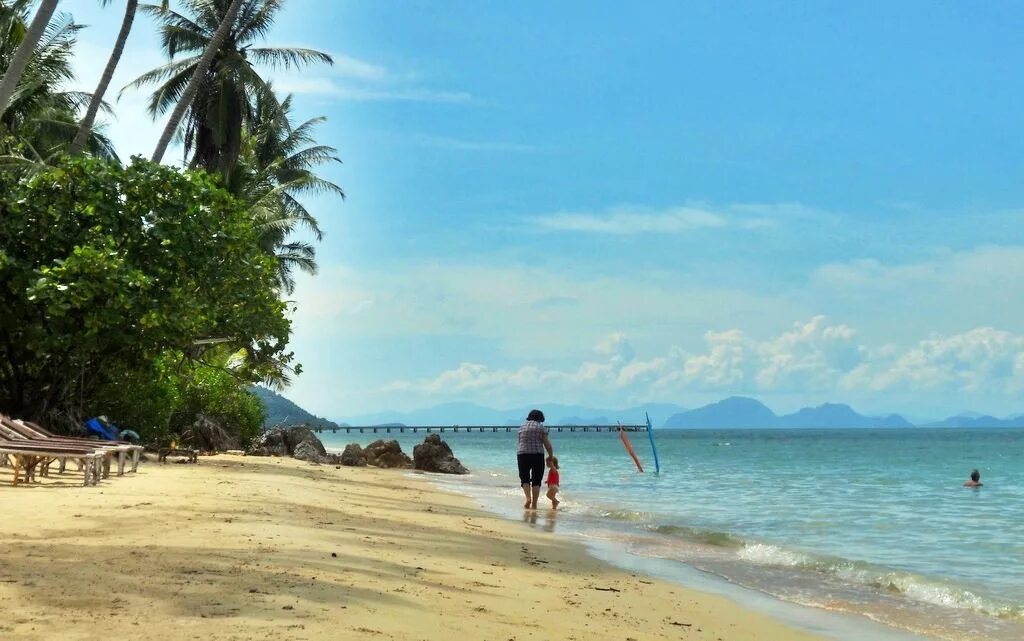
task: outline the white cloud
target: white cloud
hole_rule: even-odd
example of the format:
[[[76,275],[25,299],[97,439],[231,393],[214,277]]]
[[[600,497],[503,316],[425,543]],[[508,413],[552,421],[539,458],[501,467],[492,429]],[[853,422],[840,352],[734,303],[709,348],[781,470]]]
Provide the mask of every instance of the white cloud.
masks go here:
[[[1018,392],[1024,384],[1024,373],[1020,366],[1024,357],[1024,336],[988,327],[980,327],[949,336],[933,335],[920,341],[909,349],[900,350],[890,347],[875,354],[870,360],[850,374],[846,386],[862,384],[875,391],[898,389],[937,391],[991,392],[1010,394]]]
[[[765,340],[755,340],[737,329],[705,333],[705,350],[692,353],[676,348],[647,360],[639,359],[626,336],[619,331],[602,339],[595,348],[596,358],[569,369],[544,369],[531,365],[510,369],[492,368],[480,363],[467,362],[429,378],[395,381],[382,391],[428,394],[435,398],[461,398],[473,393],[513,401],[533,397],[588,397],[625,402],[663,398],[670,393],[673,399],[697,391],[723,395],[734,393],[775,394],[819,392],[827,396],[854,391],[874,393],[893,390],[964,392],[973,393],[986,388],[1010,396],[1024,389],[1024,336],[984,327],[946,336],[932,336],[906,347],[881,346],[876,348],[856,343],[856,332],[844,324],[830,324],[821,315]]]
[[[655,209],[639,206],[617,206],[602,212],[560,212],[533,218],[534,224],[543,231],[552,231],[618,235],[655,234],[679,234],[697,230],[729,227],[746,230],[755,230],[774,227],[781,221],[791,218],[817,215],[815,211],[798,205],[788,204],[771,205],[763,204],[734,204],[718,207],[698,203],[662,209]]]
[[[466,397],[491,405],[546,398],[589,403],[658,400],[691,403],[728,394],[757,394],[791,406],[826,400],[854,402],[859,406],[938,413],[973,407],[990,411],[1020,411],[1015,395],[1024,389],[1024,310],[1023,247],[988,246],[961,252],[939,251],[922,260],[893,264],[871,259],[826,265],[782,290],[755,272],[731,287],[709,282],[700,274],[631,270],[600,277],[574,267],[558,270],[547,264],[519,265],[494,257],[461,263],[411,262],[364,270],[325,267],[319,278],[301,281],[294,347],[299,355],[324,351],[324,344],[339,338],[388,351],[390,345],[422,345],[418,352],[393,356],[387,369],[365,362],[352,386],[365,392],[353,402],[368,408],[415,406]],[[327,358],[319,370],[307,369],[310,381],[339,380]],[[460,369],[459,376],[427,386],[441,371]],[[382,392],[388,380],[402,383]]]
[[[389,71],[383,66],[342,54],[332,54],[334,64],[332,68],[339,76],[371,81],[381,81],[387,79],[390,75]]]
[[[861,348],[854,342],[855,331],[845,325],[827,326],[824,316],[818,316],[805,323],[797,323],[794,329],[757,345],[759,368],[756,374],[757,387],[768,389],[783,387],[790,389],[834,389],[841,375],[857,366],[861,358]]]
[[[473,96],[466,91],[442,89],[424,86],[415,73],[397,72],[382,65],[341,54],[331,54],[335,64],[331,67],[317,66],[300,70],[284,70],[264,69],[266,76],[272,80],[276,89],[282,93],[326,96],[341,101],[366,102],[379,102],[386,101],[444,103],[458,104],[474,102]]]
[[[287,74],[280,74],[274,77],[274,87],[283,94],[301,94],[325,96],[339,100],[357,102],[421,102],[463,104],[473,102],[473,97],[468,92],[430,89],[421,87],[364,85],[356,85],[349,83],[340,83],[329,77],[304,76]]]

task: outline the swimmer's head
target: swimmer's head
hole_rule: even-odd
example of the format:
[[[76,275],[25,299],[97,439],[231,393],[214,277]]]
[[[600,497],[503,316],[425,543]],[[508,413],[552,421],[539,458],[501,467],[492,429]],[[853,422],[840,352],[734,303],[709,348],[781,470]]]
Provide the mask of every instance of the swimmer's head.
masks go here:
[[[971,472],[970,477],[972,481],[977,482],[980,480],[980,474],[979,470],[975,469]]]

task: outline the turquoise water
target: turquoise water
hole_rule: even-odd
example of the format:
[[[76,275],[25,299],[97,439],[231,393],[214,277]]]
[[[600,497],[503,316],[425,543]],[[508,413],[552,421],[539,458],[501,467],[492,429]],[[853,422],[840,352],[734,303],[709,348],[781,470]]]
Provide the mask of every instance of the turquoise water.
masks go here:
[[[689,566],[791,602],[863,615],[896,627],[948,639],[1024,639],[1024,430],[785,430],[657,431],[662,474],[638,474],[616,434],[552,432],[552,439],[560,462],[565,511],[557,515],[559,527],[618,544],[634,554]],[[511,513],[522,508],[515,472],[515,433],[445,434],[444,438],[474,475],[446,481]],[[324,435],[325,446],[336,449],[353,440],[365,443],[383,435]],[[630,435],[644,465],[654,466],[645,434]],[[980,468],[985,487],[975,490],[960,486],[972,468]],[[393,434],[408,452],[424,435]]]

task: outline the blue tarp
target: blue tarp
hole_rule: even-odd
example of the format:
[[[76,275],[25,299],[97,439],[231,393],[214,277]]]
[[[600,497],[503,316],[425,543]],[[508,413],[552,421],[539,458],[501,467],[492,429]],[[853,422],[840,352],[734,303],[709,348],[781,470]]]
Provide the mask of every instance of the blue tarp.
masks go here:
[[[117,439],[98,418],[94,417],[85,422],[85,426],[89,431],[106,440],[115,441]]]

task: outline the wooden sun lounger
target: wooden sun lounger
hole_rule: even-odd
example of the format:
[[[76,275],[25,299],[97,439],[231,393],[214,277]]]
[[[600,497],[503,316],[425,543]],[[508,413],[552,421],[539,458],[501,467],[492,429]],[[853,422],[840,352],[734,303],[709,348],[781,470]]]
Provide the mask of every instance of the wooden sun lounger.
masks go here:
[[[69,443],[50,441],[37,441],[29,439],[20,434],[6,417],[0,417],[0,448],[16,449],[21,451],[50,452],[61,454],[99,455],[101,463],[99,473],[104,478],[108,477],[110,469],[112,457],[118,454],[115,449],[93,446],[89,444]],[[51,456],[36,460],[32,465],[32,473],[39,469],[41,475],[46,475],[50,464],[55,461],[60,463],[62,472],[68,460],[73,460],[84,465],[85,459],[81,457],[77,459],[71,456]]]
[[[72,460],[80,463],[84,474],[84,486],[97,485],[101,471],[102,462],[105,457],[103,453],[80,450],[76,451],[54,449],[43,447],[34,447],[29,444],[22,446],[6,443],[0,443],[0,453],[12,462],[14,472],[12,484],[17,487],[22,470],[25,472],[25,482],[31,482],[35,480],[35,471],[38,465],[45,461],[59,460],[63,461]]]
[[[11,419],[0,416],[0,422],[17,433],[35,443],[49,444],[60,444],[109,450],[117,456],[118,472],[119,476],[124,474],[126,464],[130,461],[131,465],[131,472],[136,472],[144,447],[121,441],[102,441],[53,435],[37,424],[26,421]],[[60,472],[63,472],[64,465],[62,462]]]
[[[141,445],[134,444],[124,440],[114,441],[99,441],[90,439],[71,437],[64,437],[54,434],[38,424],[29,421],[19,420],[20,423],[38,433],[42,436],[50,438],[58,438],[91,444],[98,443],[108,445],[115,445],[128,448],[132,465],[131,472],[136,472],[140,460],[145,448]]]

